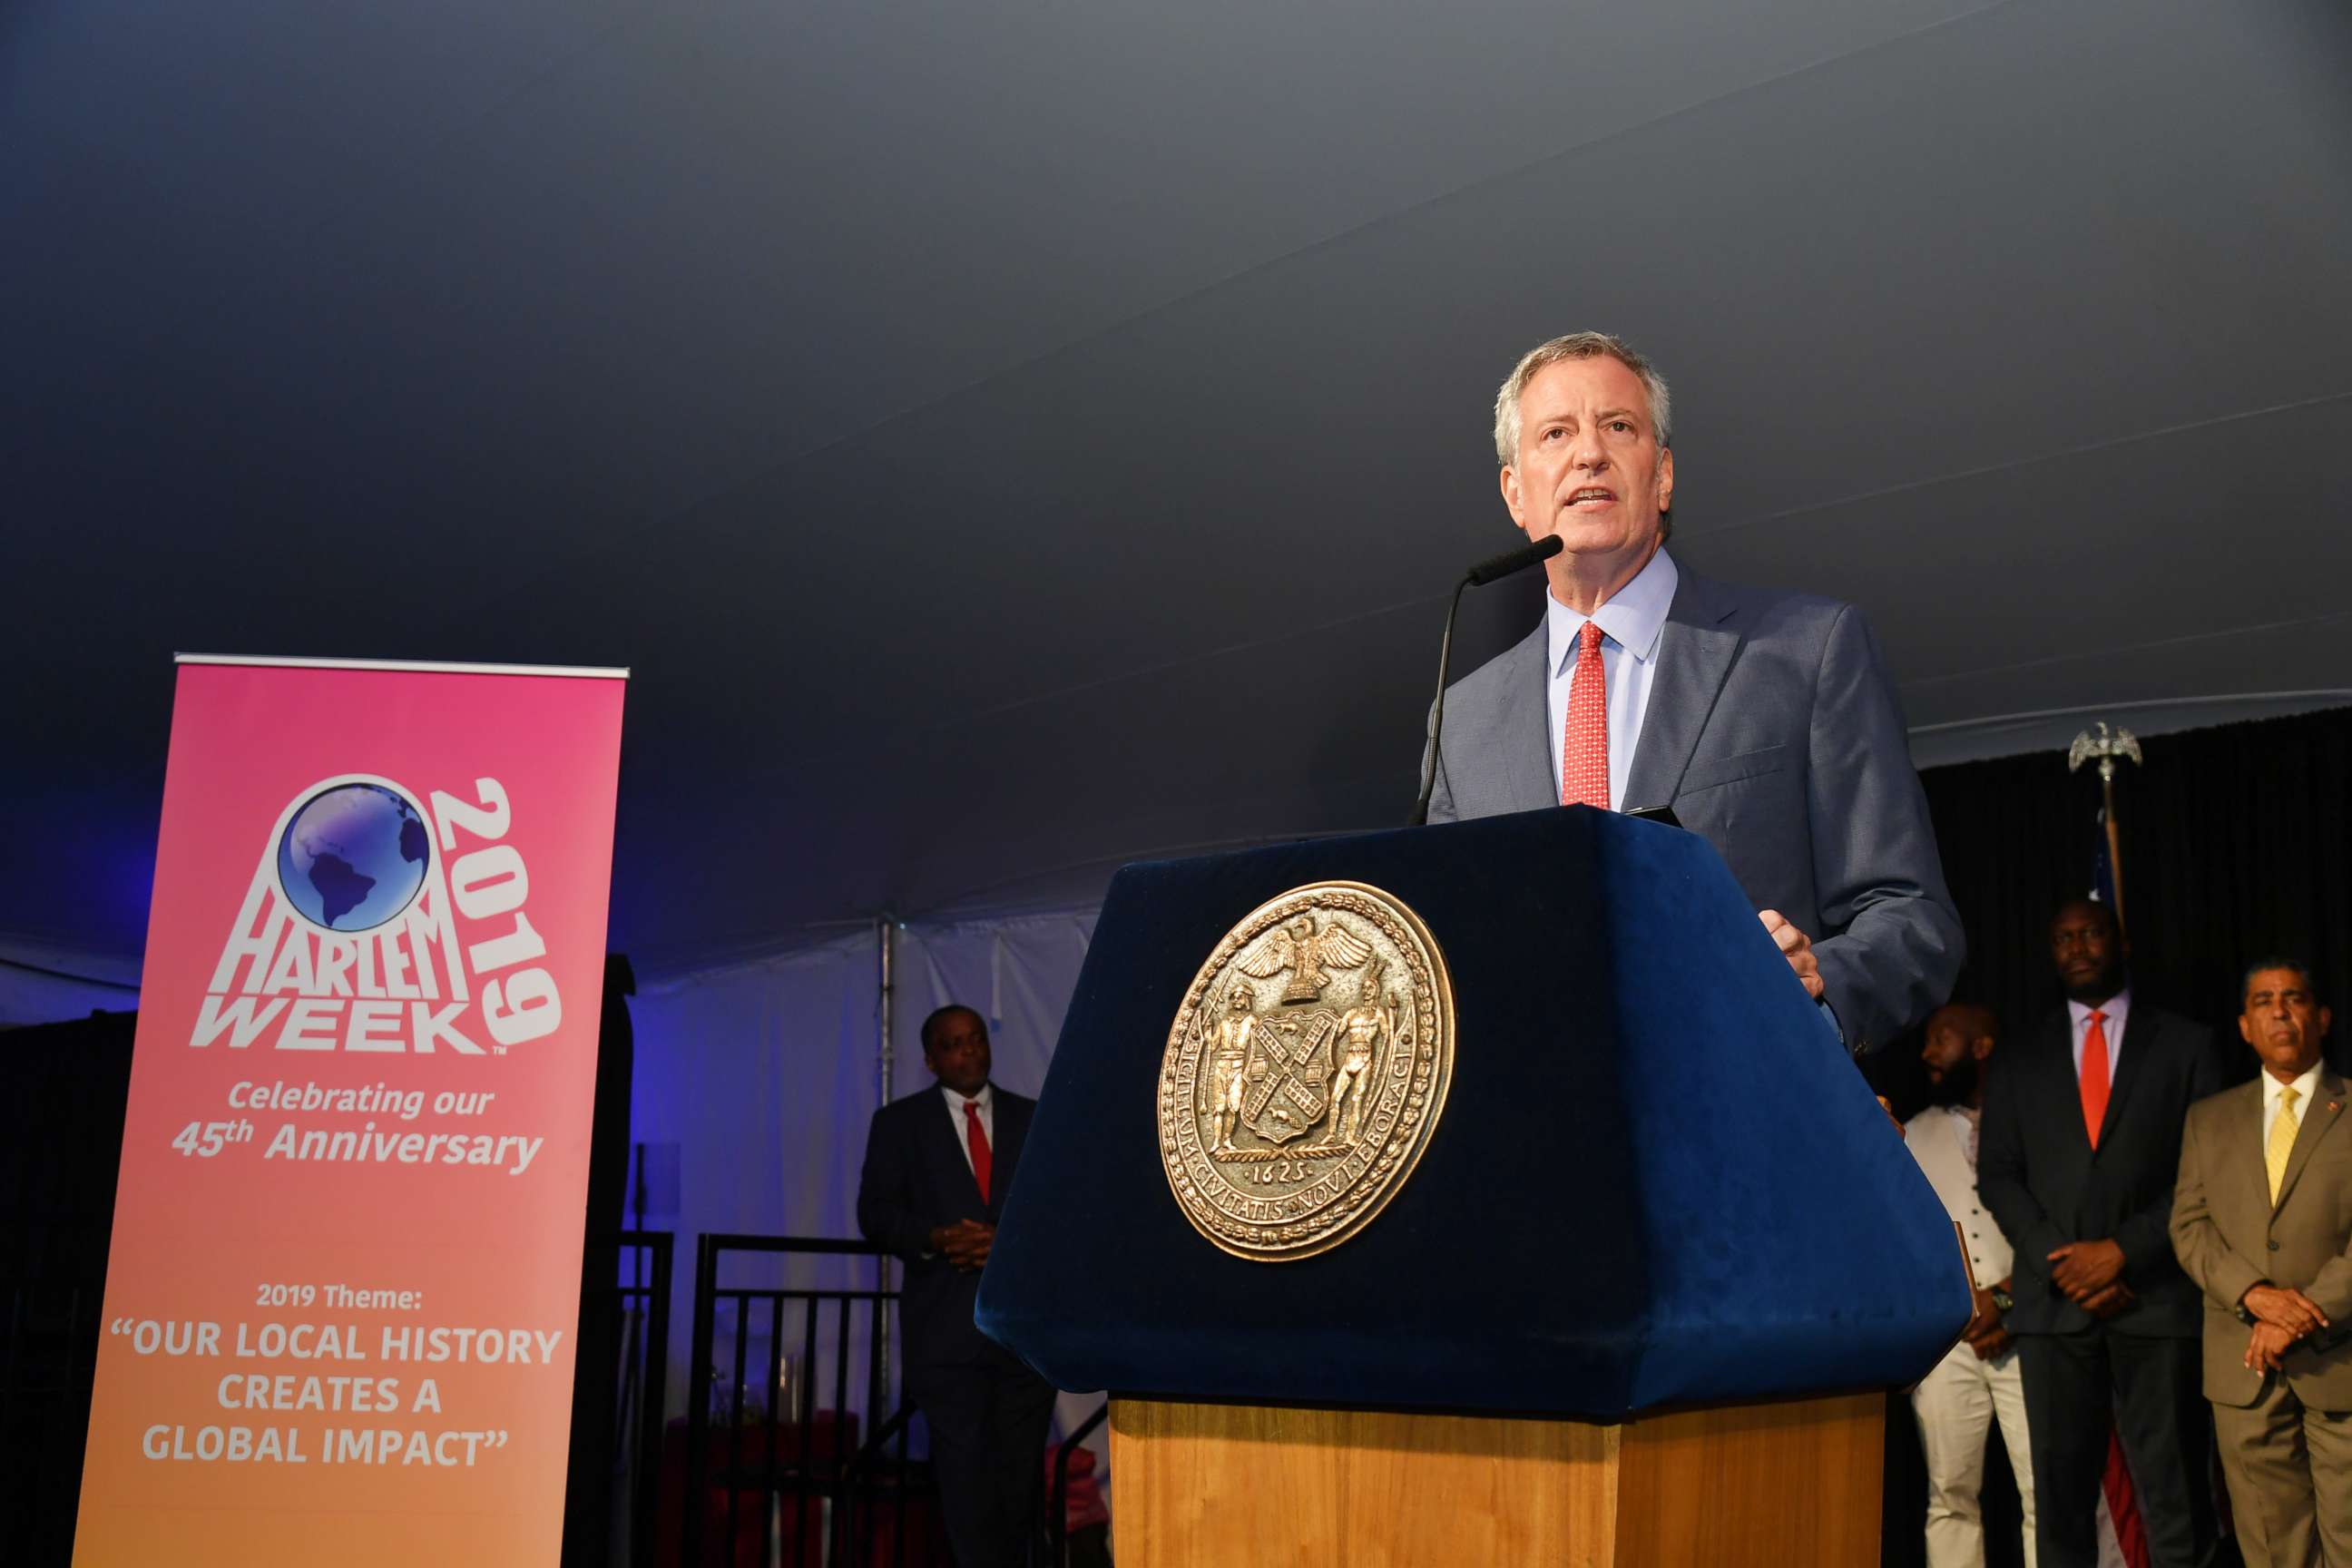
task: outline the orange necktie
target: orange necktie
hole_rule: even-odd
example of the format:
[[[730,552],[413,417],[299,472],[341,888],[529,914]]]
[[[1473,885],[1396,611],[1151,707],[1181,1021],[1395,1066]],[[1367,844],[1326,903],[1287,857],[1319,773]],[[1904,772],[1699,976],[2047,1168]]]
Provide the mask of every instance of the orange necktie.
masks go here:
[[[1580,628],[1563,735],[1561,805],[1587,804],[1606,810],[1611,806],[1606,689],[1601,659],[1601,629],[1590,619]]]
[[[2079,1089],[2090,1146],[2096,1147],[2109,1099],[2110,1086],[2107,1044],[2103,1026],[2104,1014],[2095,1010],[2089,1015],[2079,1076]]]

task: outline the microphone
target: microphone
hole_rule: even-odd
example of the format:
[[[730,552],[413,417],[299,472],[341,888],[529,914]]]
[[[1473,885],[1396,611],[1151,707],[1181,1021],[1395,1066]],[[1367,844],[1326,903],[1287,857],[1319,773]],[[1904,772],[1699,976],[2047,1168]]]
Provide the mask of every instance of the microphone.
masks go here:
[[[1438,747],[1450,657],[1451,639],[1464,589],[1474,586],[1484,586],[1515,574],[1561,552],[1563,542],[1555,534],[1479,562],[1468,568],[1454,591],[1442,639],[1436,698],[1433,707],[1425,742],[1424,774],[1409,826],[1425,826],[1438,763]]]
[[[1512,575],[1559,553],[1563,546],[1559,537],[1553,535],[1496,555],[1473,565],[1465,572],[1464,581],[1470,586],[1483,586]]]

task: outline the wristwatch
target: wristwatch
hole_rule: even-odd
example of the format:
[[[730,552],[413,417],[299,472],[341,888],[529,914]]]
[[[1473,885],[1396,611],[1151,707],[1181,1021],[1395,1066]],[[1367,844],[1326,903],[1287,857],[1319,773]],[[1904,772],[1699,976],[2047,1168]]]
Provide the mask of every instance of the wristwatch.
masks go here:
[[[1990,1293],[1993,1305],[2000,1313],[2006,1315],[2013,1310],[2015,1300],[2009,1291],[1999,1286],[1991,1287]]]

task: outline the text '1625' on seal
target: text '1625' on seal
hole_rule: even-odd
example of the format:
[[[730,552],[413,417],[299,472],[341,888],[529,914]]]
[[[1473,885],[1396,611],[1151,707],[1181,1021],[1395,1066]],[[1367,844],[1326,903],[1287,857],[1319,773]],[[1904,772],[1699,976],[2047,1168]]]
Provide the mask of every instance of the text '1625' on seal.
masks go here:
[[[1159,1082],[1158,1130],[1162,1163],[1176,1200],[1193,1226],[1222,1249],[1251,1260],[1285,1261],[1314,1256],[1349,1239],[1371,1221],[1408,1180],[1431,1139],[1447,1097],[1454,1047],[1454,1002],[1443,953],[1421,919],[1399,899],[1369,885],[1336,881],[1295,888],[1252,910],[1218,943],[1188,988],[1169,1037]]]

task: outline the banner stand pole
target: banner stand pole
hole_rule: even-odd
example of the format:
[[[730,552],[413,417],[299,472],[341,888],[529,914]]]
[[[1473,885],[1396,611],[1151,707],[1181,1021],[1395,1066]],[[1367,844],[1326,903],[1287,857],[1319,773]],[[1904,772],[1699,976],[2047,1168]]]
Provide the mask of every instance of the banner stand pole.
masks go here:
[[[878,997],[877,1106],[887,1106],[892,1100],[894,1059],[893,1031],[895,987],[894,973],[896,922],[886,909],[876,921],[878,963]],[[869,1420],[877,1429],[890,1413],[887,1407],[893,1376],[890,1316],[887,1304],[877,1304],[874,1331],[881,1344],[877,1362],[880,1384],[869,1394]],[[877,1258],[877,1289],[886,1294],[892,1289],[893,1259],[885,1253]]]

